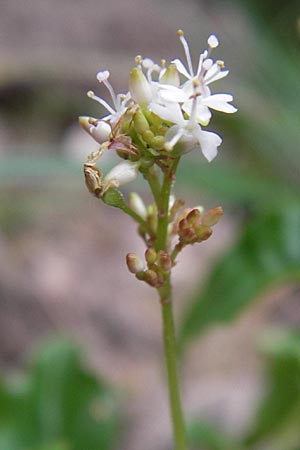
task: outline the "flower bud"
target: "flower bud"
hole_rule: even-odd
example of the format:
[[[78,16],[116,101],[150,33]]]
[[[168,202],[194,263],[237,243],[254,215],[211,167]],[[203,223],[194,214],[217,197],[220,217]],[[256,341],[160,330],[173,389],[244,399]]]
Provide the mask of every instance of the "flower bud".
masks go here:
[[[111,127],[107,122],[103,121],[99,121],[96,125],[91,125],[90,129],[90,133],[93,138],[100,144],[101,144],[109,140],[111,133]]]
[[[126,263],[128,268],[131,273],[135,274],[144,270],[144,264],[142,260],[137,254],[133,253],[129,253],[126,257]]]
[[[158,260],[157,262],[159,267],[164,271],[168,271],[171,269],[172,265],[172,261],[170,256],[168,253],[161,251],[158,254]]]
[[[178,71],[175,64],[173,63],[171,63],[163,73],[163,75],[159,78],[160,83],[172,85],[179,87],[180,83],[180,79]]]
[[[154,248],[151,247],[147,249],[145,253],[145,258],[149,266],[153,265],[156,261],[157,257],[157,254]]]
[[[201,224],[201,225],[194,229],[197,236],[197,242],[201,242],[208,239],[211,235],[212,233],[212,229],[209,227],[205,225]]]
[[[129,204],[132,210],[138,214],[138,215],[144,219],[146,219],[147,214],[147,210],[145,205],[142,199],[137,193],[133,192],[129,194]]]
[[[202,219],[202,223],[205,225],[210,226],[208,227],[213,226],[218,223],[223,214],[223,210],[221,206],[217,206],[207,211],[204,215]]]
[[[132,181],[137,177],[138,173],[139,163],[135,162],[127,161],[125,160],[113,167],[105,177],[103,181],[106,185],[112,184],[116,187],[118,187],[128,183]]]
[[[131,96],[138,104],[142,105],[147,104],[151,101],[152,97],[152,93],[150,85],[145,76],[140,68],[136,67],[132,69],[130,74],[129,85]]]
[[[142,111],[138,110],[134,116],[134,126],[135,130],[138,134],[142,134],[146,131],[149,130],[149,125],[147,120]]]
[[[195,226],[200,223],[201,218],[201,214],[199,210],[200,209],[194,208],[188,214],[186,218],[186,219],[191,226]]]
[[[80,118],[79,116],[79,122],[83,129],[86,131],[93,137],[95,141],[101,144],[109,140],[111,133],[111,126],[106,122],[102,120],[98,120],[94,118],[85,116],[81,116]]]
[[[158,274],[153,270],[149,269],[144,272],[144,281],[148,284],[153,287],[158,287],[160,284],[160,280]]]

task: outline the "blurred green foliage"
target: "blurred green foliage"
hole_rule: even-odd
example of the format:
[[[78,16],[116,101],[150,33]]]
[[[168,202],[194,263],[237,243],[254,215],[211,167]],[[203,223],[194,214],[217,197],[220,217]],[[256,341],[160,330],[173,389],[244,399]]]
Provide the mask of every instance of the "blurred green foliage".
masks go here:
[[[57,340],[42,347],[33,365],[26,374],[16,380],[8,382],[2,381],[0,385],[0,450],[109,450],[114,448],[119,432],[118,424],[119,420],[114,396],[112,390],[102,381],[83,369],[78,350],[71,344],[63,340]]]
[[[259,405],[253,416],[253,422],[243,436],[230,438],[213,425],[199,421],[192,424],[189,431],[191,445],[196,449],[202,448],[208,450],[297,450],[300,442],[300,430],[299,426],[300,416],[300,334],[295,332],[277,332],[268,332],[264,338],[263,347],[267,363],[266,367],[265,392]]]
[[[299,237],[300,225],[300,204],[291,202],[285,204],[283,210],[275,210],[260,215],[253,220],[243,229],[239,240],[234,245],[218,262],[209,275],[206,285],[196,295],[182,321],[181,340],[185,342],[217,322],[230,322],[246,307],[269,289],[281,283],[300,279],[300,241]]]

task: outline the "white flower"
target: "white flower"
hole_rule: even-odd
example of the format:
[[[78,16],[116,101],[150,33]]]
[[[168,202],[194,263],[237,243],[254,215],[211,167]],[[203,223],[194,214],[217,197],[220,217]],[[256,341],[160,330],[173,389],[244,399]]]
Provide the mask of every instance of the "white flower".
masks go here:
[[[197,147],[200,147],[203,154],[208,161],[212,161],[217,154],[217,148],[222,142],[221,137],[215,133],[202,130],[200,125],[195,121],[192,115],[189,120],[184,119],[183,113],[178,103],[173,103],[166,106],[155,104],[150,104],[150,110],[152,111],[160,117],[165,120],[175,124],[168,129],[165,135],[165,149],[168,151],[172,151],[176,144],[182,144],[181,153],[187,152]]]
[[[233,95],[220,93],[216,94],[212,94],[208,86],[209,84],[226,76],[230,72],[227,70],[222,70],[225,64],[221,61],[214,62],[209,56],[212,49],[218,45],[218,40],[216,36],[212,35],[208,38],[208,44],[209,48],[200,54],[197,69],[198,70],[194,71],[189,47],[182,31],[178,30],[179,37],[184,49],[187,62],[187,68],[179,58],[172,61],[180,73],[187,79],[181,86],[167,85],[160,85],[160,103],[165,104],[169,102],[174,102],[181,103],[183,111],[190,116],[193,110],[195,120],[202,125],[207,125],[212,115],[209,108],[228,113],[233,113],[238,109],[234,106],[228,103],[233,100]]]
[[[101,119],[110,123],[112,127],[114,126],[119,119],[124,113],[127,109],[127,104],[131,97],[129,91],[126,95],[121,93],[116,95],[111,85],[108,80],[110,74],[108,70],[104,70],[97,73],[97,78],[99,82],[104,84],[108,90],[111,96],[113,103],[113,107],[108,104],[105,100],[95,95],[94,91],[88,91],[87,95],[94,100],[101,104],[109,113],[109,114]]]

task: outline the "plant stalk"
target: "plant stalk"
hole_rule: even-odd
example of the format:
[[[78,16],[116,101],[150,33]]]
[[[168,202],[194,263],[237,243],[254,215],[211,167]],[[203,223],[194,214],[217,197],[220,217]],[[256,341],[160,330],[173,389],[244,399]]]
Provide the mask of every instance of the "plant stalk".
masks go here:
[[[166,364],[169,395],[169,404],[173,430],[174,450],[187,450],[187,443],[185,426],[181,402],[177,361],[177,348],[173,315],[172,294],[170,275],[168,275],[163,286],[158,289],[160,299],[162,314],[164,351]],[[157,232],[156,251],[160,250],[167,251],[168,227],[168,221],[169,203],[172,185],[179,159],[178,157],[171,165],[168,171],[165,172],[161,192],[160,201],[158,205],[158,223]]]

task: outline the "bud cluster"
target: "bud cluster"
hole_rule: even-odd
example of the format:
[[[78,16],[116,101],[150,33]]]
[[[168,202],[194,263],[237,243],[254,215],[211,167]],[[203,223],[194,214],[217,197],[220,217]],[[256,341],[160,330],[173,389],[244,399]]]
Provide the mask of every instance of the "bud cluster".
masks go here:
[[[203,214],[200,208],[195,208],[187,211],[183,217],[177,222],[177,231],[179,238],[179,245],[181,248],[189,244],[199,243],[206,240],[210,237],[212,233],[212,229],[211,227],[217,224],[223,214],[223,211],[220,205],[209,210]]]
[[[126,261],[128,269],[131,273],[135,274],[136,278],[140,280],[145,282],[152,287],[158,288],[164,285],[167,276],[168,277],[173,264],[171,257],[167,252],[160,251],[156,252],[156,250],[152,247],[148,247],[145,253],[145,264],[142,260],[137,254],[133,253],[129,253],[126,257]]]

